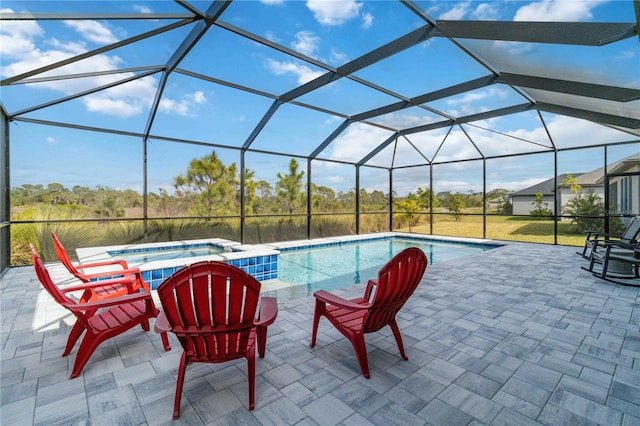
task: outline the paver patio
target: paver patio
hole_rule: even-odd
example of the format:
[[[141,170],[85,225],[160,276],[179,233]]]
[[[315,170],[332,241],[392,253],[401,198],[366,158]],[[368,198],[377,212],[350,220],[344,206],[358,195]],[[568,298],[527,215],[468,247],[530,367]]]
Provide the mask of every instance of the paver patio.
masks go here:
[[[316,348],[309,348],[314,297],[281,302],[277,321],[269,330],[266,358],[257,360],[256,409],[248,412],[246,364],[243,360],[219,365],[190,365],[186,376],[179,424],[369,425],[444,424],[460,425],[595,424],[620,425],[640,424],[640,287],[615,285],[597,278],[579,267],[586,264],[571,247],[513,243],[469,257],[429,266],[420,286],[398,317],[409,361],[402,361],[389,328],[366,336],[372,379],[363,379],[351,345],[322,318]],[[99,346],[79,378],[68,379],[77,348],[68,358],[60,357],[73,319],[43,291],[31,267],[11,268],[1,280],[1,425],[109,424],[130,425],[171,423],[176,374],[181,348],[171,335],[172,352],[163,351],[159,335],[135,328]],[[48,265],[56,281],[72,282],[59,264]],[[361,285],[341,291],[344,296],[360,294]]]

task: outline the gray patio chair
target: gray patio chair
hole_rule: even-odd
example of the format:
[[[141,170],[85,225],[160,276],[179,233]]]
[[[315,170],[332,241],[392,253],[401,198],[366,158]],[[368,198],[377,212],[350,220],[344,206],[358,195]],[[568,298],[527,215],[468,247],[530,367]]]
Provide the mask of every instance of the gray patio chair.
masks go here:
[[[604,242],[600,241],[595,243],[590,255],[590,261],[588,270],[598,277],[611,282],[626,285],[640,285],[640,242],[636,242],[631,244],[619,241],[614,241]],[[601,264],[600,272],[593,271],[596,264]],[[620,281],[621,279],[626,281]]]
[[[639,240],[638,239],[640,234],[640,216],[635,216],[622,234],[618,235],[596,231],[587,231],[587,235],[584,247],[582,252],[578,252],[584,259],[590,259],[590,254],[595,245],[604,241],[619,241],[623,243],[632,244]]]

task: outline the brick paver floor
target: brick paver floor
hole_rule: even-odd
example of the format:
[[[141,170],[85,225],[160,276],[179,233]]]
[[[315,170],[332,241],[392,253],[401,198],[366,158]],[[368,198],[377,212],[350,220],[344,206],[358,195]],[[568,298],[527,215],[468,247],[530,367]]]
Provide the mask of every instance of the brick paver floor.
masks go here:
[[[372,379],[363,379],[351,346],[322,318],[316,348],[309,348],[313,297],[281,302],[277,321],[269,330],[266,358],[257,360],[256,409],[248,412],[246,364],[243,360],[215,365],[192,364],[187,370],[179,424],[362,425],[468,425],[591,424],[624,425],[640,424],[640,287],[611,284],[579,268],[587,263],[570,247],[512,243],[471,257],[430,265],[420,286],[398,317],[409,361],[401,360],[389,328],[366,336]],[[172,335],[172,352],[163,351],[159,335],[136,328],[100,345],[78,379],[68,379],[77,347],[68,358],[60,357],[73,319],[42,290],[31,267],[11,268],[1,279],[1,422],[2,426],[31,424],[154,425],[171,423],[176,373],[181,350]],[[72,282],[57,263],[48,267],[57,281]],[[349,297],[363,291],[358,285],[340,292]]]

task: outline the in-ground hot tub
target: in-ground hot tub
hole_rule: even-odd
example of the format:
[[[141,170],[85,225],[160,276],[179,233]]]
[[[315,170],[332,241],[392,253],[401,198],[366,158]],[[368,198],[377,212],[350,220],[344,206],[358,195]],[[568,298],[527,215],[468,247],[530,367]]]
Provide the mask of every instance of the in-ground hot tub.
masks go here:
[[[244,245],[238,242],[218,238],[210,239],[192,240],[177,242],[148,243],[99,247],[79,248],[76,251],[80,264],[107,260],[125,259],[130,267],[135,267],[141,270],[143,278],[154,289],[167,278],[177,271],[185,266],[196,262],[212,260],[222,261],[238,267],[261,281],[277,278],[278,274],[277,260],[278,251],[270,247],[262,245]]]

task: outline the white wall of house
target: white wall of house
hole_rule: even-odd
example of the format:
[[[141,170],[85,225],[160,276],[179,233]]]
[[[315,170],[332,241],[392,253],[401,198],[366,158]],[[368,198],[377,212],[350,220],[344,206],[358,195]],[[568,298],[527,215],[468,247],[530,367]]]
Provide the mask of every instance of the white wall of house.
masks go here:
[[[517,196],[512,199],[513,211],[513,215],[529,215],[531,211],[535,209],[534,203],[536,198],[533,194],[530,196]],[[549,209],[553,212],[554,199],[553,196],[543,196],[543,202],[547,204],[545,207]]]
[[[610,179],[610,191],[616,191],[614,198],[616,205],[610,205],[611,210],[615,213],[620,213],[624,215],[636,215],[640,214],[640,176],[623,176]],[[636,173],[640,172],[640,166],[636,166],[627,171],[631,173]]]
[[[574,194],[569,187],[561,187],[559,193],[560,194],[559,201],[560,209],[560,213],[563,214],[562,209],[563,207],[567,206],[569,201],[575,198]],[[588,195],[589,193],[593,193],[600,197],[601,202],[604,203],[604,186],[597,186],[591,187],[582,188],[580,192],[583,197]]]
[[[534,202],[536,197],[532,195],[530,196],[521,196],[513,197],[512,202],[514,215],[529,215],[535,208]],[[566,206],[569,201],[575,197],[575,196],[569,187],[559,187],[559,212],[562,213],[562,207]],[[586,196],[591,191],[600,197],[604,203],[604,187],[588,187],[582,189],[581,193]],[[554,198],[552,195],[545,195],[542,202],[547,203],[545,207],[553,212]]]

